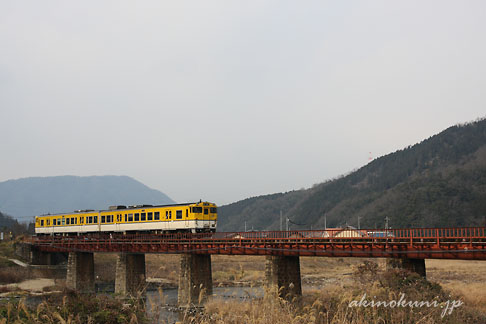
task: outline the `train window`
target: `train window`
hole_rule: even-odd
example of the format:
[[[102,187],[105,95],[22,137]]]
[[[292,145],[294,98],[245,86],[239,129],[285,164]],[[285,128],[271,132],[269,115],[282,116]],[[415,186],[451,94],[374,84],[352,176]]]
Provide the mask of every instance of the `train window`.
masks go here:
[[[213,213],[217,213],[217,208],[213,207],[211,209],[210,207],[210,212]]]
[[[146,213],[141,213],[141,221],[145,221],[146,219]]]
[[[61,220],[59,217],[57,220],[57,224],[58,226],[61,225]]]
[[[50,221],[48,218],[46,221],[46,225],[49,226],[50,226]]]
[[[77,218],[74,218],[74,224],[77,224]]]
[[[44,226],[44,220],[41,220],[40,222],[40,226]]]
[[[65,225],[65,219],[63,216],[62,221],[62,225]]]
[[[133,222],[133,214],[128,214],[128,222]]]
[[[172,219],[172,211],[169,211],[169,219]]]
[[[182,219],[182,210],[177,210],[176,213],[176,219]]]
[[[166,213],[166,219],[170,218],[167,216],[169,216],[169,212],[167,210]]]
[[[154,220],[160,220],[160,213],[159,212],[155,212],[154,215]]]
[[[153,219],[153,213],[152,212],[148,212],[147,215],[148,221],[152,221]]]
[[[107,218],[107,223],[112,223],[113,221],[113,215],[108,215]]]
[[[127,214],[125,214],[125,222],[129,221],[127,219]]]
[[[98,216],[94,216],[94,223],[96,223],[97,225],[98,221]]]
[[[80,217],[80,224],[83,224],[84,222],[84,217]]]
[[[71,217],[71,224],[75,224],[77,222],[75,220],[77,219],[73,217],[72,219]]]
[[[139,213],[135,213],[135,221],[139,221],[140,219],[140,218],[139,215],[140,217]]]
[[[186,209],[186,219],[188,216],[188,209]]]
[[[70,218],[67,218],[66,220],[66,224],[69,225],[70,223]]]
[[[103,214],[101,217],[101,223],[105,223],[105,217]]]
[[[193,207],[192,210],[193,208],[193,213],[202,213],[202,207]]]
[[[204,213],[206,216],[209,212],[209,209],[208,208],[204,208]]]

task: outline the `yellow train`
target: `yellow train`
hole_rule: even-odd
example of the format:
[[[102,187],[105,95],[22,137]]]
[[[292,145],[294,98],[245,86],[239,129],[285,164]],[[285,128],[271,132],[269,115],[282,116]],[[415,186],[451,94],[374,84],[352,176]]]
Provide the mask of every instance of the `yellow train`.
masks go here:
[[[92,210],[80,210],[70,213],[37,216],[35,222],[35,234],[40,235],[65,235],[81,233],[108,232],[122,232],[126,233],[141,232],[166,233],[173,232],[215,232],[217,223],[217,206],[213,203],[201,201],[194,203],[154,206],[150,205],[124,206],[112,206],[107,210],[96,211]]]

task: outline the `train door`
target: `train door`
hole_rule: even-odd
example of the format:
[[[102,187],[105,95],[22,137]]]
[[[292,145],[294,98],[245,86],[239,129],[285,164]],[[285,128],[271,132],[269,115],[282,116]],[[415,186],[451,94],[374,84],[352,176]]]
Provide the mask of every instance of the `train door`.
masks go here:
[[[189,208],[186,208],[184,217],[185,221],[184,220],[185,228],[189,228],[190,227],[189,220]]]
[[[121,230],[120,228],[120,224],[122,220],[122,216],[121,214],[117,214],[116,216],[115,223],[115,230],[116,232],[120,232]]]
[[[166,209],[164,212],[163,225],[164,223],[163,229],[166,231],[170,230],[170,221],[171,221],[169,217],[169,213],[170,211]]]

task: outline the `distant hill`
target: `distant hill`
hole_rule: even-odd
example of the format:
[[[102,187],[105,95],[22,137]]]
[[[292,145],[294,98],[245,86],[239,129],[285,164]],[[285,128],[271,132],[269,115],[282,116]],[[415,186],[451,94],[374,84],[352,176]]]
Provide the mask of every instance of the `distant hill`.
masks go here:
[[[162,192],[150,188],[135,179],[125,176],[91,176],[87,177],[69,176],[58,176],[54,177],[34,177],[0,182],[0,210],[22,221],[29,221],[28,217],[48,213],[68,212],[80,209],[106,209],[111,205],[160,204],[167,204],[175,202]]]
[[[365,166],[345,176],[319,184],[309,189],[252,198],[220,207],[219,218],[219,230],[241,230],[245,220],[249,228],[260,229],[278,229],[280,221],[279,213],[281,209],[285,218],[290,218],[292,229],[324,227],[326,221],[328,226],[357,225],[359,216],[361,227],[383,227],[387,216],[391,227],[473,226],[486,225],[486,119],[466,124],[453,126],[417,144],[379,158]],[[306,224],[300,226],[294,224]]]

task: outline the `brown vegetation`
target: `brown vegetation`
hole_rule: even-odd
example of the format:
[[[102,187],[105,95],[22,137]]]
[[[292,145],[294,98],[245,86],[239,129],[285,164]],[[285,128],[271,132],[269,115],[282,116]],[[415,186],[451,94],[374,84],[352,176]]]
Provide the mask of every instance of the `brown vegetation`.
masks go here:
[[[459,303],[461,296],[451,294],[439,285],[428,281],[415,274],[400,270],[380,271],[378,265],[367,261],[363,266],[357,267],[353,275],[353,285],[333,285],[319,290],[307,291],[303,298],[288,302],[269,293],[261,300],[254,300],[242,302],[214,299],[207,303],[203,313],[190,316],[186,315],[183,323],[242,323],[344,323],[452,323],[482,323],[486,321],[486,314],[468,305],[459,306],[449,313],[446,309],[451,306],[453,301]],[[436,307],[350,307],[353,302],[357,303],[365,296],[368,301],[399,301],[402,295],[409,301],[436,301]]]
[[[66,291],[64,295],[57,296],[55,295],[44,301],[33,308],[28,307],[22,299],[20,302],[10,302],[0,305],[0,324],[14,323],[19,324],[42,323],[53,323],[90,324],[106,323],[108,324],[137,323],[141,324],[150,322],[146,317],[144,307],[135,300],[122,301],[106,296],[79,295],[72,292]]]

